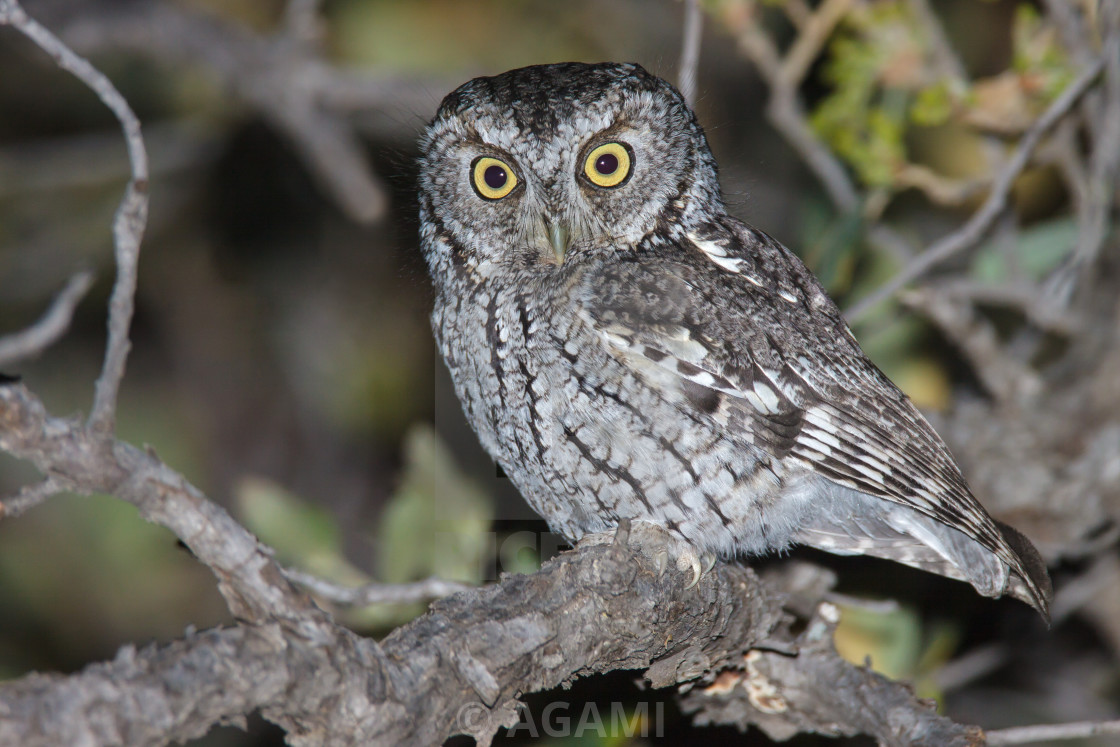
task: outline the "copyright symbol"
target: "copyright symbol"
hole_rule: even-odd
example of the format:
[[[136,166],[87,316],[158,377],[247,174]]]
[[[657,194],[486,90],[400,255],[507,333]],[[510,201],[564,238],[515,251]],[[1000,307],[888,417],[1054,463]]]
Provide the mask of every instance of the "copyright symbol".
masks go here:
[[[465,704],[459,709],[456,719],[456,723],[461,733],[471,734],[478,733],[488,720],[489,716],[489,709],[482,703],[474,702]]]

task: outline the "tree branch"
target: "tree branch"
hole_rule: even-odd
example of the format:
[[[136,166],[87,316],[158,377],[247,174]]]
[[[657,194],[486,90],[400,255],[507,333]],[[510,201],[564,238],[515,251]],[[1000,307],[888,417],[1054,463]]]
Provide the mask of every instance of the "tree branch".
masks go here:
[[[680,93],[690,108],[694,105],[696,92],[697,76],[703,20],[699,0],[684,0],[685,14],[682,35],[682,49],[679,67],[678,82]]]
[[[139,251],[148,213],[148,160],[138,120],[128,103],[106,76],[73,51],[50,31],[28,16],[16,0],[0,0],[0,25],[10,25],[22,33],[53,58],[58,66],[70,72],[90,88],[111,111],[120,123],[125,140],[130,163],[131,177],[115,217],[113,228],[117,274],[110,302],[107,346],[102,371],[95,385],[95,395],[88,422],[89,427],[109,437],[115,429],[116,400],[130,345],[128,333],[133,311]]]
[[[404,584],[391,584],[373,583],[355,587],[344,586],[321,578],[312,574],[286,567],[283,572],[287,578],[317,596],[333,603],[346,606],[366,606],[378,604],[390,604],[411,603],[430,600],[473,588],[466,584],[435,578]]]
[[[21,385],[0,386],[0,449],[33,464],[46,478],[53,489],[88,494],[98,492],[112,494],[136,506],[144,518],[172,530],[219,579],[219,588],[233,613],[241,619],[257,621],[284,619],[322,625],[327,618],[310,599],[290,585],[268,550],[219,506],[211,502],[184,478],[157,459],[154,454],[102,436],[73,421],[49,416],[39,399]]]
[[[140,745],[198,736],[213,724],[233,721],[256,709],[287,730],[291,745],[386,745],[439,743],[455,733],[468,733],[486,745],[500,726],[516,722],[520,695],[554,688],[586,675],[622,669],[642,670],[654,688],[692,682],[704,688],[690,697],[703,722],[758,723],[775,730],[775,706],[798,729],[833,734],[868,728],[891,746],[921,730],[953,738],[938,744],[966,744],[952,735],[974,733],[939,716],[904,686],[842,661],[831,648],[831,625],[816,621],[794,642],[783,633],[780,598],[746,568],[721,564],[690,590],[684,573],[660,573],[652,552],[663,539],[656,528],[639,523],[605,544],[583,546],[547,562],[537,574],[508,576],[498,585],[467,591],[434,603],[429,613],[391,633],[380,645],[332,624],[313,637],[298,635],[288,623],[263,623],[188,635],[184,640],[138,652],[128,646],[112,662],[94,665],[75,675],[32,675],[0,686],[0,742],[27,746],[86,743]],[[713,698],[732,679],[772,708],[734,716]],[[795,651],[794,655],[752,650],[760,646]],[[831,692],[824,707],[818,701],[823,690]]]
[[[1078,100],[1091,86],[1104,68],[1104,59],[1097,59],[1079,74],[1055,100],[1022,137],[1014,153],[994,181],[988,196],[983,204],[964,225],[931,245],[917,256],[888,282],[849,309],[846,314],[849,321],[858,319],[875,306],[891,297],[904,286],[923,275],[931,269],[979,241],[1006,207],[1014,181],[1026,166],[1042,137],[1064,117]]]
[[[1051,724],[1009,728],[987,732],[988,744],[992,747],[1003,745],[1025,744],[1047,741],[1081,739],[1106,735],[1120,735],[1120,720],[1115,721],[1091,722],[1077,722],[1061,724]]]
[[[825,603],[800,637],[797,657],[767,651],[750,651],[743,659],[741,672],[723,672],[710,687],[693,689],[681,704],[686,710],[697,711],[696,724],[733,724],[744,730],[747,724],[755,724],[775,740],[784,741],[805,730],[832,736],[871,735],[886,747],[970,747],[984,744],[983,733],[977,727],[962,726],[936,713],[935,703],[918,700],[907,686],[891,681],[865,667],[855,667],[841,658],[832,646],[832,635],[839,613],[835,607]]]
[[[16,362],[37,356],[59,339],[69,328],[75,309],[92,285],[94,277],[91,271],[83,271],[73,275],[56,297],[44,315],[31,326],[20,332],[0,337],[0,367],[4,367]]]
[[[261,113],[290,140],[321,187],[349,217],[365,224],[384,217],[389,204],[385,188],[369,167],[364,148],[351,123],[331,109],[341,99],[367,106],[386,103],[387,93],[408,90],[408,81],[386,80],[368,75],[356,76],[324,64],[318,55],[310,16],[316,3],[308,0],[295,0],[288,7],[280,33],[262,38],[233,23],[164,2],[145,3],[112,13],[89,14],[73,21],[60,32],[76,46],[86,49],[110,47],[132,50],[161,60],[186,62],[210,70],[229,91]]]

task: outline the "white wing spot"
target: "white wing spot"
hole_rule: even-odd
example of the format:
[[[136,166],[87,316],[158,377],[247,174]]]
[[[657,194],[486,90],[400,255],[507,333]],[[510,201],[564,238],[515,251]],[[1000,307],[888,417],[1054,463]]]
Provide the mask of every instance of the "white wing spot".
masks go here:
[[[609,332],[603,331],[600,333],[604,340],[609,344],[619,348],[628,349],[630,346],[630,341],[626,338]]]
[[[702,371],[697,374],[685,377],[696,383],[708,387],[715,383],[715,378],[709,373],[705,371]]]
[[[770,413],[777,413],[780,402],[776,394],[770,387],[763,383],[755,382],[753,389],[763,404],[763,410]]]
[[[726,258],[722,257],[717,257],[709,255],[713,262],[722,268],[736,274],[740,273],[743,260],[739,259]]]
[[[750,274],[745,274],[744,276],[747,281],[758,287],[763,287],[763,283],[759,279],[754,276]]]
[[[888,473],[890,469],[886,463],[870,454],[871,451],[880,456],[886,457],[887,455],[873,445],[869,443],[867,444],[861,444],[865,451],[870,453],[861,456],[862,459],[870,468],[883,473]]]
[[[866,466],[857,460],[853,460],[848,463],[850,467],[863,474],[877,484],[883,484],[883,474]]]
[[[829,446],[814,438],[807,436],[803,432],[798,440],[801,444],[825,456],[829,456],[832,454],[832,450]]]
[[[816,407],[808,409],[805,413],[805,419],[810,422],[828,432],[833,432],[836,430],[832,423],[831,414]]]
[[[779,296],[783,299],[790,303],[795,304],[798,302],[798,298],[791,293],[785,290],[779,290]]]
[[[712,261],[723,269],[736,274],[741,273],[741,266],[744,262],[742,259],[728,258],[726,249],[715,242],[699,238],[696,234],[689,233],[688,237],[693,244],[699,249]]]
[[[742,395],[757,411],[762,412],[768,412],[768,411],[761,399],[752,391],[743,391]]]
[[[813,439],[836,449],[840,449],[842,446],[841,442],[829,431],[823,430],[818,428],[812,429],[812,437]]]

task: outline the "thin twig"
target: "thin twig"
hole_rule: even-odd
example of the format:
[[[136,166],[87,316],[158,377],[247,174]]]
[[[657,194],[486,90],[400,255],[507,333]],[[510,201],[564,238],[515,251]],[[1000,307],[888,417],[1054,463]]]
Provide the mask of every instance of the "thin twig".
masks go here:
[[[1057,740],[1083,739],[1095,736],[1108,735],[1120,735],[1120,720],[1116,721],[1084,722],[1073,722],[1061,724],[1016,727],[986,732],[988,746],[1025,744]]]
[[[117,211],[113,226],[117,275],[109,305],[108,338],[102,371],[95,385],[95,395],[88,422],[89,427],[103,434],[114,432],[117,397],[130,345],[128,334],[133,311],[140,243],[146,223],[148,207],[148,160],[138,120],[128,103],[106,76],[73,51],[51,32],[28,16],[16,0],[0,0],[0,24],[12,25],[53,58],[58,66],[70,72],[90,88],[113,113],[122,126],[131,168],[131,177]]]
[[[38,356],[61,337],[69,327],[75,310],[77,306],[93,284],[94,276],[91,271],[82,271],[71,277],[67,284],[55,298],[48,309],[39,320],[25,330],[0,337],[0,367],[5,367],[15,362]]]
[[[845,169],[825,144],[820,141],[809,127],[803,108],[794,91],[775,87],[772,91],[767,110],[768,117],[773,124],[784,136],[822,183],[831,200],[845,213],[857,210],[860,202],[856,188]]]
[[[1006,208],[1014,181],[1026,166],[1040,140],[1070,109],[1089,88],[1104,68],[1104,59],[1097,59],[1076,78],[1054,101],[1024,135],[1011,158],[993,182],[992,189],[984,203],[962,227],[935,242],[916,257],[893,278],[872,294],[853,306],[846,314],[849,321],[857,319],[871,309],[892,296],[903,287],[946,260],[980,240],[1000,213]]]
[[[30,509],[41,504],[65,489],[51,476],[42,481],[31,485],[25,486],[14,496],[0,502],[0,520],[15,518]]]
[[[63,30],[63,35],[84,51],[109,48],[126,49],[160,60],[197,65],[214,74],[220,83],[288,136],[317,182],[351,219],[367,224],[384,216],[389,206],[387,190],[370,168],[365,147],[352,124],[335,105],[331,89],[337,72],[345,96],[359,96],[371,107],[384,106],[394,92],[406,91],[416,106],[429,107],[432,98],[407,80],[387,80],[368,76],[369,87],[361,91],[361,76],[336,70],[322,61],[317,46],[299,41],[290,25],[303,23],[312,0],[296,0],[281,30],[268,37],[257,36],[240,25],[221,21],[215,16],[189,10],[180,4],[151,0],[109,17],[98,13],[81,17]]]
[[[1005,642],[995,642],[972,650],[940,666],[933,674],[933,679],[938,690],[945,692],[955,691],[982,677],[987,676],[1007,663],[1012,653],[1011,649]]]
[[[373,583],[357,587],[344,586],[321,578],[309,573],[285,567],[284,572],[288,579],[320,597],[337,604],[348,606],[365,606],[377,604],[397,604],[418,602],[438,598],[469,589],[474,587],[462,583],[435,578],[404,584],[385,584]]]
[[[780,5],[782,10],[793,25],[800,31],[808,24],[812,14],[812,11],[805,0],[788,0]]]
[[[824,0],[812,14],[784,57],[781,69],[781,82],[784,86],[794,89],[798,88],[834,30],[852,5],[853,0]]]
[[[766,112],[768,118],[820,180],[833,203],[844,212],[851,212],[859,208],[858,192],[841,163],[810,129],[797,89],[813,61],[819,56],[825,42],[849,5],[848,0],[828,0],[806,19],[805,28],[784,58],[754,17],[737,18],[729,25],[737,37],[740,47],[753,62],[771,90]]]
[[[699,57],[702,28],[702,16],[699,0],[684,0],[685,12],[683,28],[683,38],[678,81],[679,90],[689,107],[693,106],[695,101],[697,70]]]
[[[146,160],[141,168],[133,161],[133,174],[114,219],[113,228],[117,274],[109,304],[108,339],[102,371],[95,384],[95,398],[87,424],[91,429],[104,434],[113,434],[115,427],[117,398],[131,344],[129,337],[129,329],[133,313],[140,245],[146,224],[148,208]],[[123,121],[127,138],[140,138],[139,122],[133,132]]]
[[[1011,281],[1004,283],[988,283],[965,278],[955,278],[935,283],[929,286],[934,291],[957,301],[985,304],[1013,309],[1020,313],[1036,326],[1045,331],[1066,336],[1072,335],[1081,328],[1082,322],[1075,314],[1046,302],[1040,295],[1037,287],[1025,281]]]
[[[998,401],[1006,403],[1034,397],[1043,390],[1042,381],[1036,373],[1016,359],[1002,346],[993,325],[975,312],[971,303],[961,301],[928,287],[906,292],[901,299],[906,305],[919,310],[936,324],[944,333],[965,355],[974,371],[984,386]]]
[[[1055,293],[1051,296],[1064,305],[1069,303],[1073,290],[1092,268],[1112,226],[1111,213],[1117,176],[1120,171],[1120,9],[1114,4],[1107,4],[1102,10],[1102,26],[1108,29],[1102,57],[1105,61],[1104,81],[1098,94],[1099,126],[1093,141],[1093,150],[1086,192],[1085,209],[1079,216],[1079,236],[1069,268],[1072,276],[1071,281],[1064,286],[1065,293]],[[1056,283],[1053,287],[1061,289],[1061,283]]]

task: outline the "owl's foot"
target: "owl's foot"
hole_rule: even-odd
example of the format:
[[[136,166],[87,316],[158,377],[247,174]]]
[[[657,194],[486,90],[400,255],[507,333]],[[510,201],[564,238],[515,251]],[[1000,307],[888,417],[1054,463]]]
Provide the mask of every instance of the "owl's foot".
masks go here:
[[[691,578],[685,589],[695,587],[703,576],[711,570],[718,558],[712,553],[702,553],[688,542],[672,533],[663,526],[652,522],[623,520],[616,530],[587,535],[579,541],[580,545],[596,545],[621,542],[637,548],[640,552],[653,560],[659,576],[663,575],[671,560],[679,572],[691,571]]]

